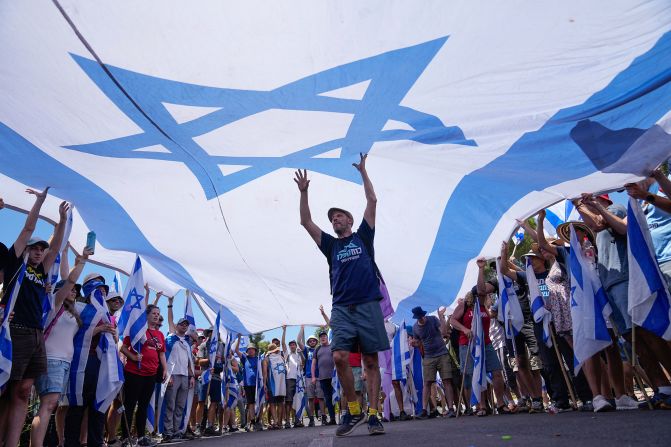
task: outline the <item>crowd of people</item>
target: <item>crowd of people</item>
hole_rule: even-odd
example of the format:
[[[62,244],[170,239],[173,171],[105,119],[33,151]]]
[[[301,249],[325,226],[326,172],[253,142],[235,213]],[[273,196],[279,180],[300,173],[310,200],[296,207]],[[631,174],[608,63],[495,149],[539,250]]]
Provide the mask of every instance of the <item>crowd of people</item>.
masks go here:
[[[11,333],[11,371],[0,400],[0,446],[18,446],[32,392],[39,397],[40,405],[31,422],[30,445],[42,446],[53,413],[59,446],[112,446],[130,442],[142,446],[227,433],[334,425],[340,437],[366,422],[370,434],[384,434],[383,422],[446,417],[501,415],[548,412],[671,409],[671,343],[642,327],[634,328],[628,306],[627,211],[604,194],[584,194],[573,202],[582,219],[559,225],[556,238],[546,237],[544,210],[538,212],[535,229],[527,220],[519,222],[533,242],[531,250],[519,259],[509,256],[509,243],[503,243],[498,259],[477,259],[478,281],[449,314],[447,309],[412,308],[413,325],[399,326],[384,318],[379,306],[381,277],[373,259],[376,197],[365,169],[366,155],[355,166],[361,173],[368,204],[360,228],[352,233],[353,215],[337,207],[328,211],[337,238],[325,233],[312,222],[307,201],[308,173],[299,171],[295,179],[301,194],[301,223],[329,261],[333,305],[330,317],[320,306],[325,325],[306,338],[303,326],[295,339],[286,343],[286,328],[261,351],[255,344],[221,337],[216,328],[194,330],[188,315],[173,313],[173,298],[167,296],[167,328],[157,303],[163,296],[159,291],[151,305],[149,287],[145,287],[146,334],[140,347],[118,333],[118,320],[125,298],[110,288],[102,274],[92,273],[79,280],[92,251],[86,248],[69,268],[67,249],[60,254],[69,204],[60,204],[60,219],[49,242],[32,234],[48,191],[27,190],[36,200],[19,235],[11,247],[0,246],[0,273],[4,285],[0,318]],[[584,362],[576,375],[574,368],[570,259],[571,227],[580,242],[584,255],[594,260],[597,273],[613,312],[607,328],[613,343]],[[659,168],[641,183],[624,185],[629,195],[641,202],[659,267],[667,282],[671,279],[671,183]],[[123,388],[109,406],[103,409],[96,397],[104,361],[100,353],[103,340],[115,341],[123,370]],[[522,312],[523,324],[510,338],[498,315],[506,288],[514,290]],[[490,384],[473,400],[473,380],[478,361],[472,354],[475,326],[482,327],[482,354]],[[540,291],[544,309],[551,317],[551,341],[532,301],[535,291]],[[393,371],[394,355],[407,340],[408,360],[404,374]],[[54,264],[60,271],[61,280],[52,284]]]

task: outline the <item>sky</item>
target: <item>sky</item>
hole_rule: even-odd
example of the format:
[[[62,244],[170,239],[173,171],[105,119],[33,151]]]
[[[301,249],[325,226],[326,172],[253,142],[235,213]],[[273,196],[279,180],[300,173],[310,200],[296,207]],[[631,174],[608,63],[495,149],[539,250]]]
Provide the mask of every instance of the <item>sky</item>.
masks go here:
[[[18,235],[25,222],[26,215],[22,213],[5,208],[0,211],[0,239],[7,247],[11,246]],[[105,278],[107,284],[112,284],[115,271],[107,268],[92,264],[87,264],[84,269],[81,278],[92,272],[101,273]],[[183,316],[183,311],[185,304],[185,295],[183,290],[174,296],[173,307],[175,320]],[[49,223],[40,219],[34,234],[48,241],[53,231],[53,226]],[[196,303],[192,303],[197,328],[206,328],[211,326]],[[626,193],[615,193],[609,195],[614,202],[627,206],[628,197]],[[278,328],[264,332],[265,341],[274,337],[281,338],[282,328]],[[167,319],[167,311],[168,297],[162,297],[158,303],[162,315]],[[295,339],[299,330],[297,326],[287,327],[287,343],[291,340]],[[316,326],[305,326],[306,337],[314,332]],[[122,284],[125,288],[128,277],[121,272]],[[70,266],[74,265],[74,253],[70,250]],[[150,303],[153,302],[156,291],[152,291],[150,297]],[[167,320],[162,329],[167,332]],[[94,254],[91,259],[96,259]],[[132,270],[129,265],[128,271]]]

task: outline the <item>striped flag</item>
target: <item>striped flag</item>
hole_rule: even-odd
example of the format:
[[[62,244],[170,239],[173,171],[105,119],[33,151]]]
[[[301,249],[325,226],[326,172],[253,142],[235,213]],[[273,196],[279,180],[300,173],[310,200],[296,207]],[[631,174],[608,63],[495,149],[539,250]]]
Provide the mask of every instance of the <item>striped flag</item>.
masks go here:
[[[393,339],[391,348],[392,354],[392,380],[397,380],[401,381],[407,379],[407,369],[410,362],[410,351],[408,343],[408,339],[405,321],[403,321],[402,325],[397,329]]]
[[[115,272],[112,285],[112,289],[116,292],[120,294],[122,294],[122,287],[121,276],[119,272],[115,270]]]
[[[262,362],[265,354],[261,354],[257,356],[257,373],[256,388],[255,411],[255,416],[258,420],[263,405],[266,401],[264,386],[264,380]]]
[[[210,382],[211,378],[212,371],[211,370],[214,366],[216,359],[216,355],[219,341],[220,337],[220,333],[219,329],[221,324],[221,308],[217,314],[217,315],[210,340],[208,349],[209,367],[205,371],[202,376],[202,382],[204,385]]]
[[[423,376],[422,359],[419,348],[412,347],[410,355],[411,359],[409,365],[409,369],[411,373],[412,380],[407,382],[412,382],[412,392],[410,393],[411,399],[415,405],[415,414],[419,414],[422,412],[423,400],[423,386],[424,380]]]
[[[628,255],[629,273],[628,294],[629,298],[628,311],[632,318],[633,323],[667,340],[671,340],[671,297],[668,286],[656,260],[655,252],[647,222],[640,205],[636,199],[630,197],[628,207],[627,233],[628,243]]]
[[[196,330],[195,319],[193,311],[192,304],[191,295],[192,295],[190,290],[186,290],[185,307],[184,316],[189,322],[189,328],[186,334],[193,334]]]
[[[96,351],[100,364],[100,369],[97,384],[95,409],[102,413],[106,412],[119,392],[124,382],[123,366],[117,350],[114,338],[109,332],[102,332]],[[111,318],[106,305],[104,294],[100,290],[95,289],[92,295],[91,304],[96,308],[96,312],[102,316],[103,323],[107,324],[111,324]]]
[[[119,335],[120,339],[130,336],[130,345],[139,353],[142,345],[146,338],[147,323],[146,308],[144,290],[144,282],[142,266],[139,256],[136,256],[131,275],[124,291],[124,306],[119,317],[118,326]]]
[[[516,246],[520,244],[524,238],[525,232],[524,228],[520,227],[519,227],[513,236],[513,242]]]
[[[302,420],[305,410],[306,406],[305,387],[306,386],[304,373],[303,368],[299,368],[297,372],[296,383],[296,388],[295,393],[293,399],[292,406],[296,413],[296,420]]]
[[[571,247],[570,256],[571,286],[571,314],[573,325],[574,361],[574,371],[576,375],[585,361],[611,344],[611,339],[606,324],[607,320],[612,313],[612,309],[607,299],[593,262],[586,258],[582,252],[582,247],[578,240],[573,226],[571,226]]]
[[[16,274],[17,276],[4,310],[2,325],[0,327],[0,391],[4,388],[10,377],[12,366],[12,344],[9,323],[9,316],[13,311],[22,282],[25,276],[28,254],[27,250],[24,255],[23,262]]]
[[[58,252],[54,262],[48,273],[48,284],[55,285],[58,281],[60,271],[61,257],[62,252],[67,245],[71,234],[73,221],[72,212],[71,207],[67,212],[64,234],[61,244],[58,248]],[[42,326],[46,326],[49,315],[54,308],[55,298],[55,294],[52,289],[51,293],[47,293],[43,301]],[[51,248],[55,249],[56,247]]]
[[[479,404],[482,397],[482,393],[487,390],[487,379],[485,359],[485,347],[484,330],[481,317],[479,299],[476,297],[473,307],[473,315],[471,329],[472,334],[474,338],[473,345],[471,351],[473,362],[472,387],[471,402],[473,406]]]
[[[531,309],[535,323],[542,323],[543,327],[543,342],[549,347],[553,346],[550,332],[550,323],[552,319],[552,316],[550,312],[545,306],[546,303],[541,294],[531,262],[530,256],[526,258],[526,273],[531,305]]]
[[[84,404],[83,397],[83,388],[87,361],[94,330],[97,324],[103,317],[103,312],[97,307],[88,303],[80,313],[83,324],[73,338],[74,352],[69,375],[67,397],[69,405],[76,406],[81,406]]]
[[[239,399],[239,384],[235,375],[232,369],[229,364],[227,371],[225,384],[226,390],[222,391],[228,391],[228,395],[226,403],[228,409],[232,409],[236,406]]]
[[[524,319],[519,300],[515,292],[512,280],[501,273],[500,262],[506,262],[506,261],[497,259],[496,264],[499,288],[500,296],[498,303],[498,319],[504,326],[506,338],[513,339],[521,330],[524,323]]]

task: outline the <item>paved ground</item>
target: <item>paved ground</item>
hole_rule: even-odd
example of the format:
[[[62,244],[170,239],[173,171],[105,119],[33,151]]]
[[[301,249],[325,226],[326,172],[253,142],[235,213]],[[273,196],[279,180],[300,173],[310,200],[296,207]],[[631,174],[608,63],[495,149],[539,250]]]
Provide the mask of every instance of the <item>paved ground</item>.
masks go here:
[[[592,414],[574,412],[555,415],[544,414],[477,417],[473,416],[456,419],[440,419],[385,423],[386,434],[381,436],[368,436],[364,425],[348,438],[334,438],[335,427],[321,427],[247,433],[237,433],[222,437],[206,438],[180,443],[178,447],[210,447],[233,444],[237,447],[276,446],[318,447],[426,447],[440,445],[460,447],[515,446],[573,446],[588,445],[592,447],[647,446],[671,446],[671,411],[653,411],[619,412]]]

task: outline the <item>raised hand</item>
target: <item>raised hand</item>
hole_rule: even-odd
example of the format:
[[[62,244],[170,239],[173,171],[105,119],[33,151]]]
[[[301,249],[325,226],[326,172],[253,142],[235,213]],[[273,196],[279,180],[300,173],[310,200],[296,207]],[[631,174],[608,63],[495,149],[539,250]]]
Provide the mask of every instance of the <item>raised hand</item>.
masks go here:
[[[546,216],[546,211],[545,209],[541,209],[538,213],[538,219],[540,220],[544,220]]]
[[[365,172],[366,168],[365,165],[368,154],[366,154],[360,153],[360,161],[358,164],[356,163],[351,164],[360,172]]]
[[[48,185],[42,192],[29,188],[26,189],[26,192],[29,194],[35,195],[37,199],[44,200],[45,200],[47,195],[50,188]]]
[[[633,198],[642,200],[646,198],[648,194],[648,191],[643,189],[638,183],[629,183],[624,185],[629,196],[633,197]]]
[[[295,176],[294,180],[296,183],[298,187],[299,191],[303,192],[307,191],[309,186],[310,180],[308,180],[307,175],[307,170],[305,169],[301,172],[300,168],[299,170],[295,171]]]
[[[501,259],[507,259],[508,257],[508,246],[507,242],[503,241],[501,247]]]
[[[67,218],[67,213],[70,209],[70,204],[65,201],[63,201],[59,206],[59,216],[62,221],[65,221]]]
[[[444,317],[444,316],[446,312],[447,308],[443,306],[439,307],[437,312],[439,316],[440,317]]]
[[[479,257],[476,261],[477,266],[481,269],[485,268],[486,264],[486,259],[483,257]]]

